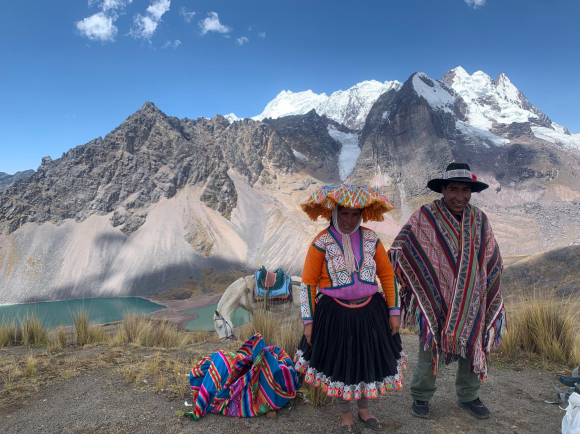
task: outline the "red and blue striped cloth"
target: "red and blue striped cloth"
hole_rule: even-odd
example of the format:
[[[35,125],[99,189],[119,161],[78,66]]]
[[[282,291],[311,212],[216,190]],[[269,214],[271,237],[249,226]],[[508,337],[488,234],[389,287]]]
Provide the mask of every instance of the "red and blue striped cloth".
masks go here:
[[[236,353],[219,351],[199,361],[190,373],[190,382],[194,406],[193,411],[184,415],[198,421],[205,413],[212,413],[235,417],[255,417],[270,411],[280,409],[296,396],[296,392],[300,387],[297,373],[290,357],[280,348],[266,345],[262,336],[258,333],[245,342]]]
[[[414,324],[419,331],[425,350],[432,349],[434,373],[437,373],[440,356],[446,364],[460,357],[471,360],[470,372],[478,373],[481,379],[485,381],[488,371],[487,357],[491,349],[497,348],[506,329],[506,318],[501,289],[501,272],[503,267],[498,245],[487,217],[483,211],[472,205],[467,205],[460,219],[455,218],[443,200],[439,199],[423,206],[413,214],[396,238],[389,252],[392,265],[404,284],[401,291],[402,323]]]

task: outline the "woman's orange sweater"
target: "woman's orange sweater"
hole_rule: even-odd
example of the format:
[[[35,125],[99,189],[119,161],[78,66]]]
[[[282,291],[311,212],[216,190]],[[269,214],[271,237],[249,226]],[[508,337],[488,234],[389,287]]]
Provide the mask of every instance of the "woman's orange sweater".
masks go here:
[[[309,304],[311,314],[314,316],[315,303],[314,302],[318,288],[334,288],[327,271],[325,252],[321,251],[313,242],[308,250],[302,274],[302,283],[308,286],[310,291]],[[380,281],[387,305],[393,314],[398,315],[399,307],[398,292],[394,272],[387,253],[380,239],[377,243],[374,259],[376,264],[376,275]],[[317,238],[327,231],[325,230],[320,233]]]

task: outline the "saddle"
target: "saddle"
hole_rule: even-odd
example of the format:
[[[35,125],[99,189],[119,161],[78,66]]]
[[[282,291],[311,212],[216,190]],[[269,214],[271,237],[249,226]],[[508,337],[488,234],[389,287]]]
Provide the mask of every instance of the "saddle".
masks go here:
[[[267,299],[268,303],[278,304],[287,303],[292,301],[292,294],[290,290],[290,277],[286,276],[281,268],[275,272],[268,271],[263,267],[255,273],[255,279],[256,283],[254,297],[255,300],[262,300]]]

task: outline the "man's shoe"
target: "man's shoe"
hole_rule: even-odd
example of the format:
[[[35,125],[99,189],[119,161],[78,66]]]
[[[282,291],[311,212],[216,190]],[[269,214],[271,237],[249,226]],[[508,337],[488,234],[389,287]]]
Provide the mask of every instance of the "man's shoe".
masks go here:
[[[479,419],[486,419],[490,417],[490,412],[488,408],[483,404],[479,398],[469,402],[465,402],[458,400],[458,404],[460,408],[468,410],[471,415]]]
[[[430,415],[429,406],[427,401],[414,400],[412,406],[412,414],[417,417],[428,419]]]

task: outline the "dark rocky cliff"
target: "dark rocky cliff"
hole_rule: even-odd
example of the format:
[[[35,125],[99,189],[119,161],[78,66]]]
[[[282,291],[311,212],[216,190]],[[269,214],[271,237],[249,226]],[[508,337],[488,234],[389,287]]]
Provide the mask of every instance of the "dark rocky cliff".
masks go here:
[[[235,188],[226,171],[231,168],[242,174],[251,185],[259,178],[267,165],[276,171],[290,173],[296,170],[296,162],[291,150],[280,134],[266,124],[249,120],[238,121],[231,125],[224,117],[218,115],[211,119],[179,119],[167,116],[149,102],[103,139],[99,138],[65,153],[58,159],[44,158],[37,172],[22,182],[10,186],[0,193],[0,224],[5,224],[11,233],[27,222],[43,223],[49,221],[58,223],[66,219],[81,221],[94,214],[101,215],[115,211],[110,221],[128,235],[132,233],[144,223],[148,207],[163,198],[171,198],[185,185],[206,186],[201,199],[209,206],[219,211],[224,217],[229,218],[237,200]]]
[[[34,170],[28,170],[24,171],[17,172],[12,175],[2,172],[0,172],[0,191],[4,190],[4,189],[22,179],[26,178],[34,173]]]

